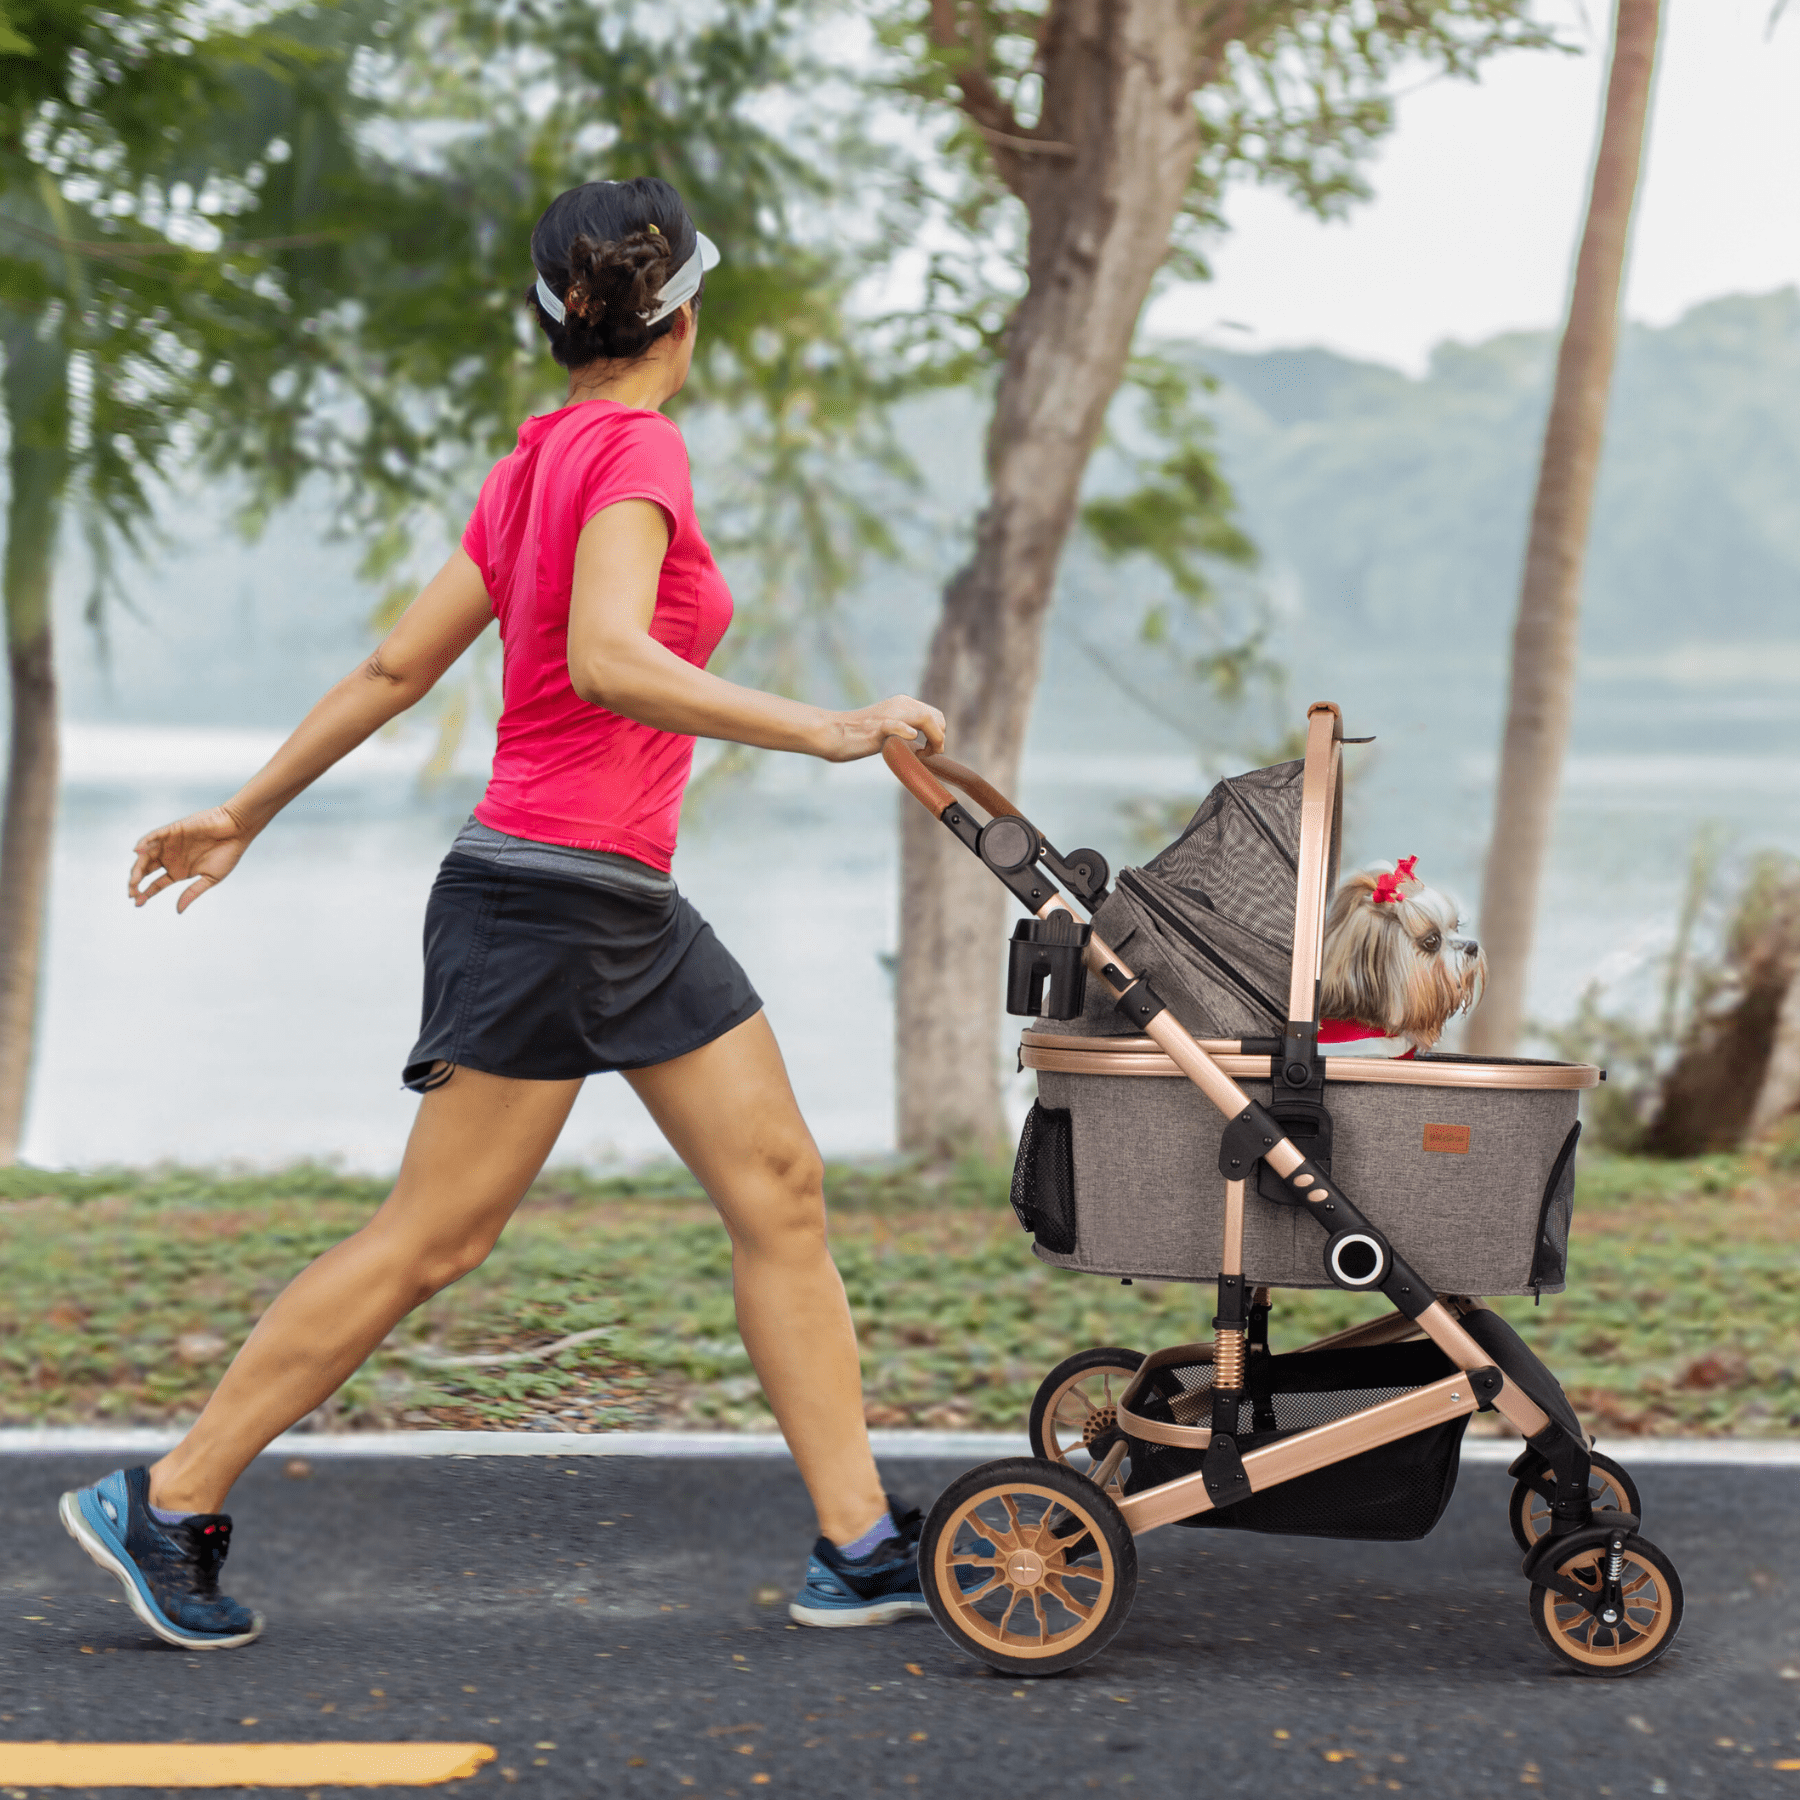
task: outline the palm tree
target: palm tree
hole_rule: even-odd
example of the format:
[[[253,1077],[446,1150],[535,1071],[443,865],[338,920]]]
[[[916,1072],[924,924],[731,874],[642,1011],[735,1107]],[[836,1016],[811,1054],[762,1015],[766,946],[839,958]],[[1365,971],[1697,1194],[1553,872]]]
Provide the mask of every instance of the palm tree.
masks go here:
[[[147,186],[182,170],[196,186],[245,174],[245,163],[210,155],[202,124],[226,102],[233,73],[279,56],[282,42],[269,30],[201,36],[178,0],[125,0],[102,7],[19,0],[8,6],[0,39],[0,322],[10,483],[3,579],[11,718],[0,858],[0,1164],[16,1156],[31,1068],[44,908],[57,789],[57,705],[52,604],[53,573],[66,502],[78,490],[94,521],[131,539],[147,510],[142,470],[167,454],[174,415],[150,393],[184,386],[183,360],[207,347],[206,316],[191,305],[198,259],[160,225],[137,217]],[[188,213],[175,223],[205,231],[205,216]],[[135,44],[132,56],[114,56],[122,32]]]
[[[1606,421],[1631,223],[1649,115],[1661,0],[1618,0],[1602,130],[1542,451],[1514,633],[1508,706],[1480,921],[1491,972],[1488,990],[1467,1034],[1468,1049],[1480,1055],[1509,1055],[1519,1036],[1538,896],[1572,716],[1582,573]]]

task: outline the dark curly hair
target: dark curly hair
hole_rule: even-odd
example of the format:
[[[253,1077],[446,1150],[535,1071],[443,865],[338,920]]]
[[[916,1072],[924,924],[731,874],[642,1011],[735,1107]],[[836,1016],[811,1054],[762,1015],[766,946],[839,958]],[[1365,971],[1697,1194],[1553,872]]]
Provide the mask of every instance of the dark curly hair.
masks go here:
[[[568,309],[561,324],[544,311],[533,284],[526,295],[557,362],[570,370],[601,360],[634,360],[672,330],[677,312],[651,326],[641,316],[653,311],[665,281],[694,253],[698,236],[675,187],[658,177],[642,177],[629,180],[590,182],[559,195],[544,212],[531,234],[531,257],[536,270]]]

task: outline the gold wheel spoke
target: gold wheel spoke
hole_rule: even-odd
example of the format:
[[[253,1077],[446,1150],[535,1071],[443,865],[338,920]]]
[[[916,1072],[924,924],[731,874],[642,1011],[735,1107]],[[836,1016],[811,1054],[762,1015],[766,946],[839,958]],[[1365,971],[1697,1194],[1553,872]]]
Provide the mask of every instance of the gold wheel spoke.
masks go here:
[[[1048,1591],[1054,1594],[1063,1605],[1080,1620],[1085,1621],[1092,1617],[1098,1606],[1098,1601],[1089,1604],[1078,1600],[1069,1592],[1061,1577],[1052,1576],[1046,1579],[1045,1586]]]
[[[959,1590],[956,1599],[957,1606],[966,1611],[972,1611],[975,1602],[989,1596],[994,1592],[996,1584],[1006,1585],[1003,1575],[996,1571],[980,1588],[964,1591]]]
[[[1011,1588],[1006,1606],[1000,1618],[1000,1634],[1002,1641],[1010,1637],[1024,1642],[1028,1641],[1023,1633],[1012,1631],[1012,1620],[1017,1610],[1020,1596],[1018,1588]]]

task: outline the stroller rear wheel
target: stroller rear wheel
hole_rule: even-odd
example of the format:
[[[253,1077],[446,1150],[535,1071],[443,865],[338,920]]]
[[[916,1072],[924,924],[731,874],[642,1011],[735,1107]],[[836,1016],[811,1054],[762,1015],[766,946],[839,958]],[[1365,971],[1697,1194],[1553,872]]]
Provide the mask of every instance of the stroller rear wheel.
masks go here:
[[[1590,1452],[1589,1499],[1595,1509],[1623,1512],[1642,1519],[1641,1503],[1633,1479],[1619,1463],[1602,1453]],[[1509,1504],[1508,1516],[1513,1536],[1522,1551],[1529,1551],[1547,1532],[1551,1517],[1551,1500],[1527,1479],[1516,1481]],[[1554,1485],[1554,1473],[1545,1468],[1538,1479]]]
[[[1534,1628],[1547,1647],[1564,1662],[1584,1674],[1611,1678],[1633,1673],[1658,1659],[1676,1638],[1683,1612],[1683,1590],[1673,1563],[1660,1549],[1634,1534],[1626,1537],[1620,1569],[1616,1572],[1617,1604],[1597,1611],[1555,1589],[1533,1584],[1528,1602]],[[1608,1549],[1603,1534],[1582,1534],[1587,1541],[1555,1562],[1554,1572],[1601,1600],[1606,1588]]]
[[[1137,1579],[1136,1544],[1116,1504],[1084,1476],[1064,1466],[1031,1459],[1009,1459],[972,1469],[943,1492],[927,1517],[918,1554],[925,1596],[940,1626],[961,1649],[1000,1671],[1041,1677],[1074,1667],[1098,1653],[1118,1631],[1130,1611]]]
[[[1033,1400],[1028,1419],[1028,1434],[1034,1457],[1081,1472],[1089,1471],[1102,1461],[1117,1436],[1116,1409],[1119,1398],[1146,1359],[1141,1351],[1111,1347],[1087,1349],[1063,1360],[1043,1379]],[[1119,1491],[1116,1476],[1108,1491]]]

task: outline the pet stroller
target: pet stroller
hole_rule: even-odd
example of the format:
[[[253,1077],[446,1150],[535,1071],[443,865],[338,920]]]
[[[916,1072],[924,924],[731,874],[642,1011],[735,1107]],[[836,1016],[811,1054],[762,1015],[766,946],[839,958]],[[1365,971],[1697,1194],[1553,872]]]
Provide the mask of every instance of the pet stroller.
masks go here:
[[[1305,759],[1220,782],[1177,843],[1108,892],[1109,870],[1095,851],[1059,852],[1000,794],[966,767],[889,740],[884,757],[905,786],[1026,906],[1009,950],[1008,1011],[1035,1017],[1019,1055],[1040,1081],[1015,1164],[1013,1203],[1042,1261],[1108,1276],[1217,1283],[1212,1339],[1153,1351],[1093,1348],[1067,1358],[1041,1383],[1028,1420],[1032,1456],[975,1467],[939,1496],[920,1541],[922,1584],[939,1625],[970,1655],[1014,1675],[1050,1675],[1092,1658],[1124,1625],[1137,1583],[1136,1536],[1168,1524],[1350,1539],[1413,1540],[1431,1531],[1451,1496],[1468,1418],[1492,1410],[1523,1437],[1509,1507],[1534,1630],[1553,1654],[1584,1675],[1626,1675],[1656,1660],[1676,1637],[1684,1600],[1672,1561],[1639,1534],[1640,1500],[1628,1472],[1594,1450],[1560,1384],[1511,1327],[1477,1297],[1562,1289],[1573,1200],[1578,1093],[1602,1077],[1589,1065],[1429,1054],[1400,1061],[1320,1054],[1317,998],[1327,902],[1335,885],[1344,739],[1336,706],[1310,708]],[[1385,1297],[1392,1311],[1291,1353],[1269,1349],[1271,1289],[1328,1285]],[[1081,923],[1058,882],[1092,915]]]

